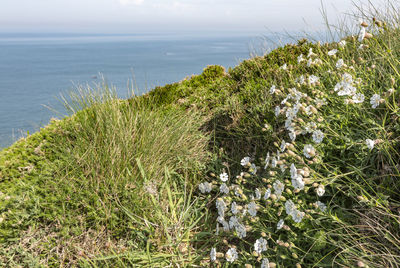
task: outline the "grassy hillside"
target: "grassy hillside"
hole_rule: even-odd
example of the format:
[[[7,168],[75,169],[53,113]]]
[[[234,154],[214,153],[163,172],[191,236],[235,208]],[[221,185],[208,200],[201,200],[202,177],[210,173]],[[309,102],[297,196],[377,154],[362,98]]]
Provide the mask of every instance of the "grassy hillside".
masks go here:
[[[107,267],[142,266],[146,267],[185,266],[324,267],[400,267],[400,137],[400,47],[398,19],[380,21],[365,13],[364,24],[357,26],[359,36],[348,36],[340,41],[323,44],[302,40],[274,50],[264,56],[252,58],[227,71],[218,66],[208,66],[201,74],[164,87],[157,87],[145,95],[127,100],[119,100],[106,88],[84,89],[75,94],[67,105],[73,114],[66,119],[53,121],[39,132],[19,141],[0,152],[0,266],[56,267],[60,266]]]

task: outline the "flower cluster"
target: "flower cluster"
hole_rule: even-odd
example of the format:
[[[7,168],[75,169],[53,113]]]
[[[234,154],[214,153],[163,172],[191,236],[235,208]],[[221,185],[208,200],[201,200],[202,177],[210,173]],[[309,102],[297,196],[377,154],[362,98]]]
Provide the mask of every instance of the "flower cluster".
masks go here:
[[[270,267],[273,261],[279,262],[280,248],[290,249],[293,256],[297,256],[296,242],[300,241],[300,235],[310,224],[309,222],[329,212],[328,205],[321,201],[330,197],[331,192],[329,184],[316,174],[314,170],[322,158],[319,151],[329,137],[321,111],[327,103],[326,96],[321,90],[323,78],[314,73],[302,75],[292,80],[290,85],[270,85],[269,94],[274,103],[274,124],[275,142],[264,152],[262,160],[253,156],[244,156],[240,162],[241,169],[237,176],[232,176],[231,170],[219,170],[220,176],[211,183],[204,182],[199,185],[199,190],[204,194],[210,193],[214,185],[218,185],[219,190],[215,205],[218,215],[216,225],[216,234],[224,238],[225,243],[212,248],[210,254],[210,262],[238,262],[242,257],[248,260],[249,256],[254,256],[254,260],[262,267]],[[346,47],[346,41],[342,40],[337,45],[337,49],[328,50],[327,55],[319,55],[327,58],[327,62],[334,66],[329,73],[332,77],[334,88],[328,88],[340,96],[348,97],[345,103],[362,104],[366,98],[362,92],[362,80],[354,76],[353,68],[348,66],[345,59],[336,59]],[[297,64],[306,67],[326,65],[310,47],[307,57],[301,54],[297,57]],[[370,99],[371,106],[375,109],[384,101],[379,94],[374,94]],[[364,143],[371,151],[374,147],[375,141],[368,139]],[[289,71],[288,65],[284,64],[279,69]],[[360,33],[363,37],[361,41],[365,38],[365,33]],[[250,249],[249,242],[253,245]],[[286,238],[287,242],[281,241]]]

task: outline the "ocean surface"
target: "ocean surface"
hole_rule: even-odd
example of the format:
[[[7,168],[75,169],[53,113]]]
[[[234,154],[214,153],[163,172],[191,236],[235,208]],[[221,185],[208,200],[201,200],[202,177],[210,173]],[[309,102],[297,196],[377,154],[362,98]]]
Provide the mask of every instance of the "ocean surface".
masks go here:
[[[150,90],[156,86],[179,81],[187,76],[194,74],[200,74],[207,65],[218,64],[227,68],[237,65],[240,61],[249,58],[258,39],[255,35],[242,34],[238,35],[208,36],[182,35],[74,35],[52,34],[0,34],[0,148],[7,147],[22,136],[26,136],[27,132],[32,133],[48,123],[51,117],[61,118],[66,115],[60,100],[60,93],[66,94],[80,85],[100,83],[103,75],[108,84],[115,86],[119,97],[126,98],[129,91],[128,81],[133,80],[136,86],[135,90],[138,95]]]

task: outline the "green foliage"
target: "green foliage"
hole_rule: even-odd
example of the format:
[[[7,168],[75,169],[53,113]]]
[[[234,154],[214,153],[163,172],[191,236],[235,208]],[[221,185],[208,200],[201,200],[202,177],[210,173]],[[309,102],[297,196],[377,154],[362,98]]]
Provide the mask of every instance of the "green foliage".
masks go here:
[[[389,20],[381,26],[372,20],[367,30],[374,34],[373,38],[363,40],[363,49],[356,37],[348,36],[344,47],[335,42],[324,44],[304,40],[278,48],[263,56],[247,60],[227,72],[221,66],[207,66],[201,75],[189,77],[177,83],[156,88],[145,95],[120,101],[107,86],[78,91],[71,96],[72,101],[66,104],[72,115],[60,121],[54,121],[45,128],[0,152],[0,266],[56,266],[111,267],[140,266],[144,267],[210,265],[209,252],[212,247],[217,248],[219,265],[229,266],[224,255],[231,246],[236,246],[239,253],[238,265],[251,264],[259,267],[262,255],[280,267],[293,267],[297,264],[306,267],[321,267],[367,265],[371,267],[395,267],[400,265],[400,220],[397,212],[400,207],[399,163],[400,159],[400,92],[400,42],[395,21]],[[242,220],[248,229],[246,237],[240,238],[232,231],[215,234],[216,218],[215,201],[221,197],[228,206],[234,201],[243,208],[247,207],[257,188],[263,193],[272,188],[275,180],[280,180],[286,188],[281,197],[257,199],[258,211],[256,217],[244,216]],[[285,128],[285,111],[296,104],[293,100],[281,102],[294,88],[303,93],[301,111],[293,123],[298,131],[296,140],[291,142],[290,152],[282,152],[281,160],[287,171],[281,172],[279,167],[263,171],[265,155],[277,156],[282,140],[291,140]],[[365,95],[364,103],[353,103],[351,96],[338,96],[334,89],[345,73],[351,74],[357,92]],[[289,179],[291,162],[304,172],[308,170],[304,188],[297,193]],[[299,212],[306,212],[301,222],[296,222],[285,212],[285,201],[293,200]],[[311,133],[301,135],[311,121],[324,133],[323,143],[314,143]],[[230,194],[224,197],[219,191],[220,181],[217,175],[225,171],[229,174]],[[269,247],[267,251],[254,257],[254,242],[261,237],[267,238]],[[193,191],[202,180],[210,183],[214,194],[198,195]],[[251,162],[260,168],[252,175],[252,167],[239,165],[243,156],[251,156]],[[317,154],[308,160],[303,153],[305,144],[313,144]],[[373,94],[379,94],[383,101],[373,110],[370,101]],[[311,75],[319,76],[318,83],[307,83]],[[323,196],[315,195],[319,185],[326,190]],[[279,219],[285,219],[285,227],[276,230]],[[373,149],[367,148],[366,139],[375,140]],[[321,211],[316,201],[325,202],[327,210]],[[275,106],[281,106],[282,114],[275,116]],[[335,67],[340,58],[347,66]],[[338,49],[336,56],[326,54],[333,49]],[[276,85],[276,93],[270,94],[271,85]],[[298,63],[298,58],[302,53],[306,61]],[[305,83],[299,82],[300,75],[304,75]],[[305,111],[311,105],[316,111]],[[311,49],[315,55],[307,57]],[[323,99],[326,105],[316,103]],[[313,64],[306,64],[311,57]]]

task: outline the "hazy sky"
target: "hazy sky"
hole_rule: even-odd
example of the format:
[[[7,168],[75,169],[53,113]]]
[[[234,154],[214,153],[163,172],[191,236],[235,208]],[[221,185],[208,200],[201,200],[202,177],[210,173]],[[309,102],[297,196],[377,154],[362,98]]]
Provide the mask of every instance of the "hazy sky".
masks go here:
[[[267,29],[275,31],[286,30],[297,30],[305,28],[304,20],[316,29],[322,28],[322,17],[320,13],[321,0],[167,0],[0,0],[0,31],[13,32],[52,32],[56,31],[71,32],[87,32],[100,33],[105,32],[130,33],[152,31],[158,32],[163,31],[205,31],[209,30],[224,31],[261,31]],[[322,0],[331,18],[336,18],[338,13],[342,13],[352,8],[352,0]]]

